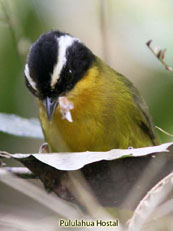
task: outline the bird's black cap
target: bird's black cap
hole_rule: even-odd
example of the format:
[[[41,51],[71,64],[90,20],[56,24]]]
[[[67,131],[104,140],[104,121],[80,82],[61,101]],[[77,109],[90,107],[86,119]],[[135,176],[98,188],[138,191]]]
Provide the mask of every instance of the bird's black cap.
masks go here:
[[[52,31],[48,33],[41,35],[38,39],[32,46],[28,55],[27,62],[25,69],[26,84],[30,91],[36,96],[41,99],[45,99],[47,97],[55,97],[64,94],[69,91],[75,86],[76,82],[82,78],[85,74],[94,61],[95,57],[91,51],[82,43],[77,39],[73,37],[68,34],[57,31]]]

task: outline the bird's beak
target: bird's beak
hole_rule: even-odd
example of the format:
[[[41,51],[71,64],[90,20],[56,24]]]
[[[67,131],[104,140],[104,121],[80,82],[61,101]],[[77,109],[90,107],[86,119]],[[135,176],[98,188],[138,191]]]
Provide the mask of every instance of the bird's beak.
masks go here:
[[[51,123],[54,115],[54,113],[56,108],[58,104],[58,98],[56,97],[57,98],[47,97],[46,98],[44,102],[48,118]]]

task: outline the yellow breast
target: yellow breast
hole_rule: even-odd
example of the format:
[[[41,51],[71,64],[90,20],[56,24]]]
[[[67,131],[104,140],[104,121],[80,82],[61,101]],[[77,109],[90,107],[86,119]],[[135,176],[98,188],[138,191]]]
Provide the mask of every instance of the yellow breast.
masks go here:
[[[152,145],[150,138],[141,130],[137,124],[137,120],[140,119],[140,114],[137,107],[134,102],[127,86],[115,76],[111,69],[107,68],[99,70],[99,66],[93,66],[88,72],[75,86],[67,95],[68,100],[74,104],[74,108],[71,112],[73,122],[62,119],[58,106],[55,112],[52,123],[49,123],[45,109],[41,101],[39,101],[40,114],[40,118],[43,130],[46,139],[53,152],[61,151],[65,152],[72,151],[84,151],[88,150],[97,151],[106,151],[115,148],[128,148],[129,146],[140,147]]]

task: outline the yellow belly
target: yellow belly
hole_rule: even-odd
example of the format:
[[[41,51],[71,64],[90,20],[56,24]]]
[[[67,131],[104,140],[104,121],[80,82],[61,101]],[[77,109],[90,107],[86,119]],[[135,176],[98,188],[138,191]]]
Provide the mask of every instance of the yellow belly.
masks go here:
[[[40,101],[40,118],[45,138],[51,148],[52,152],[62,151],[60,152],[79,151],[84,151],[88,150],[97,151],[105,151],[116,147],[116,141],[112,143],[111,135],[111,131],[106,131],[101,122],[96,118],[87,114],[81,117],[82,115],[76,116],[75,109],[71,113],[73,121],[74,122],[70,122],[65,119],[63,120],[58,107],[56,110],[52,123],[48,121],[46,112],[44,106]]]

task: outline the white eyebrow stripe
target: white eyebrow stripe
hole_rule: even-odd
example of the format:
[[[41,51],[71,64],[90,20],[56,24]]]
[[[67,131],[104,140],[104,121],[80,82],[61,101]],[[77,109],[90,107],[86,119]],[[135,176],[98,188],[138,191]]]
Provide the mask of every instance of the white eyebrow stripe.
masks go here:
[[[63,66],[65,66],[67,60],[66,59],[66,54],[67,48],[68,48],[76,41],[80,41],[76,38],[74,38],[68,35],[65,35],[58,38],[57,37],[58,49],[59,49],[58,52],[57,64],[54,66],[53,73],[51,76],[51,87],[54,88],[60,76],[60,74],[62,70]]]
[[[37,91],[38,91],[36,87],[36,84],[33,80],[30,75],[28,64],[27,65],[26,63],[24,72],[26,77],[28,81],[34,90],[35,89]]]

